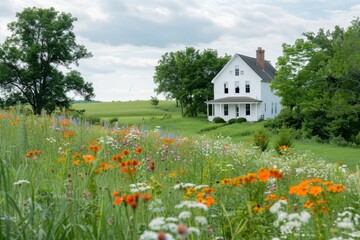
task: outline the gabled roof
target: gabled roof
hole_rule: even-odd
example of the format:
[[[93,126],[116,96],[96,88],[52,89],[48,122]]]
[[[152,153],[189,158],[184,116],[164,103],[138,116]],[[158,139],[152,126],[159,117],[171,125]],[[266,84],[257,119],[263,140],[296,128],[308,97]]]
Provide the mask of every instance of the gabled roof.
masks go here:
[[[236,54],[255,72],[263,81],[268,82],[269,82],[273,80],[276,74],[276,70],[269,62],[265,60],[265,66],[263,71],[256,63],[256,58],[254,58],[239,54]]]
[[[273,80],[276,74],[276,70],[270,63],[270,62],[265,60],[265,67],[263,71],[256,63],[256,58],[254,58],[239,54],[234,54],[234,55],[221,70],[213,79],[212,82],[213,84],[214,82],[234,59],[238,57],[242,59],[261,79],[261,80],[265,82],[269,82]]]
[[[223,98],[207,101],[207,103],[251,103],[262,102],[261,100],[253,99],[255,98],[245,97],[225,97],[227,98]]]

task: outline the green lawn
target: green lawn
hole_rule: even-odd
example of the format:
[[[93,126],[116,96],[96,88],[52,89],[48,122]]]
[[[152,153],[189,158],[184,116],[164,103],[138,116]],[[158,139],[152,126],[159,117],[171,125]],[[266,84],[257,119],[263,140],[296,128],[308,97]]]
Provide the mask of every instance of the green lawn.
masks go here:
[[[208,122],[205,116],[194,118],[185,118],[181,117],[180,108],[177,108],[174,101],[161,101],[157,107],[152,106],[149,101],[131,101],[129,102],[115,102],[93,103],[81,103],[73,105],[74,109],[80,110],[82,109],[86,110],[85,115],[92,117],[97,117],[103,120],[109,120],[113,118],[117,118],[120,124],[128,125],[131,124],[136,124],[140,125],[144,128],[152,129],[156,126],[160,126],[164,131],[177,136],[184,136],[205,135],[210,137],[214,137],[220,134],[224,136],[230,136],[234,142],[243,142],[252,143],[254,129],[255,130],[262,127],[264,122],[236,124],[223,126],[219,124]],[[322,144],[311,141],[295,141],[294,150],[299,152],[310,151],[317,157],[333,163],[342,162],[352,169],[356,169],[356,165],[360,164],[360,148],[343,147],[327,144]],[[275,135],[272,135],[271,139],[275,139]]]

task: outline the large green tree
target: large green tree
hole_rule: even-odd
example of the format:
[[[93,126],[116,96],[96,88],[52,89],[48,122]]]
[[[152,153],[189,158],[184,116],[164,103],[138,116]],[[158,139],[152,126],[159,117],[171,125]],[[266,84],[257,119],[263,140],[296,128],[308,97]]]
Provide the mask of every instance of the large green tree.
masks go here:
[[[73,30],[73,24],[77,19],[68,13],[60,13],[52,9],[26,8],[21,12],[16,14],[17,20],[7,25],[12,34],[0,46],[0,86],[5,92],[5,102],[11,102],[18,100],[29,103],[33,110],[34,114],[41,114],[42,110],[46,110],[50,114],[56,107],[65,108],[70,106],[72,99],[66,95],[70,92],[77,94],[89,100],[94,96],[92,84],[84,81],[84,80],[79,72],[71,69],[72,64],[78,66],[78,61],[83,58],[87,58],[92,56],[83,45],[78,44]],[[64,74],[60,69],[64,70]]]
[[[174,52],[166,53],[162,56],[155,68],[154,82],[158,86],[155,90],[158,94],[162,93],[167,97],[175,100],[180,103],[183,116],[197,116],[198,114],[206,112],[206,106],[205,101],[213,98],[213,88],[211,81],[229,60],[230,56],[219,57],[217,51],[211,49],[207,49],[201,52],[192,47],[187,47],[186,49]]]
[[[333,31],[325,31],[321,29],[316,33],[307,33],[303,34],[304,38],[297,39],[293,45],[283,44],[283,56],[279,57],[277,64],[278,70],[277,75],[271,85],[282,98],[282,105],[287,107],[281,116],[286,124],[295,128],[302,129],[304,134],[310,136],[318,136],[324,139],[330,139],[334,137],[341,137],[347,140],[351,140],[360,130],[360,121],[359,117],[360,109],[360,24],[356,19],[348,29],[344,29],[337,26]]]

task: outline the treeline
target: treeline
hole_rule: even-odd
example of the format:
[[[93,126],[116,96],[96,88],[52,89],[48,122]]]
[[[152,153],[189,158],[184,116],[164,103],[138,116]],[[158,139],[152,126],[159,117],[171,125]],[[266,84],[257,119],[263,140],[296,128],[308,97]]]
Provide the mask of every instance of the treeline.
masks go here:
[[[158,94],[163,93],[168,99],[175,99],[181,108],[182,115],[185,116],[193,117],[206,112],[206,101],[213,99],[213,85],[211,81],[230,59],[230,56],[226,55],[220,58],[216,50],[208,49],[201,52],[192,47],[189,47],[184,50],[174,52],[166,53],[162,56],[155,68],[154,81],[157,86],[155,90]]]
[[[305,137],[315,137],[327,141],[335,138],[350,142],[360,141],[360,122],[359,118],[360,108],[360,23],[358,19],[352,21],[351,26],[346,29],[336,26],[333,31],[325,31],[321,29],[316,33],[304,33],[302,38],[297,39],[293,45],[283,43],[283,56],[278,58],[277,67],[277,75],[271,86],[282,99],[283,110],[277,119],[273,120],[270,125],[278,127],[282,125],[296,129]]]

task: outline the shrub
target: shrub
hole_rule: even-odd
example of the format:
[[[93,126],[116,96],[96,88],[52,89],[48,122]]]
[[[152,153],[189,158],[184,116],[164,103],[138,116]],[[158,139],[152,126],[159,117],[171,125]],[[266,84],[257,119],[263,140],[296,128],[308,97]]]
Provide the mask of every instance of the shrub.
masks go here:
[[[241,117],[236,119],[236,123],[240,123],[247,122],[247,119],[245,118]]]
[[[118,118],[112,118],[109,120],[110,124],[112,124],[116,122],[118,122]]]
[[[234,124],[236,121],[237,120],[233,118],[229,120],[228,119],[228,124]]]
[[[269,141],[269,135],[265,128],[261,128],[254,132],[254,139],[255,145],[259,147],[259,148],[262,152],[268,149]]]
[[[214,123],[226,123],[226,122],[223,118],[219,117],[215,117],[213,120]]]
[[[284,126],[279,130],[279,132],[277,138],[274,145],[276,151],[280,154],[284,154],[292,147],[293,143],[293,138],[291,132],[292,131]]]
[[[87,117],[86,120],[90,122],[92,124],[96,125],[100,125],[101,123],[101,119],[98,117]]]
[[[359,132],[356,137],[355,139],[355,143],[358,145],[360,145],[360,132]]]
[[[330,139],[329,143],[334,145],[341,146],[347,146],[350,144],[341,136],[332,136]]]

